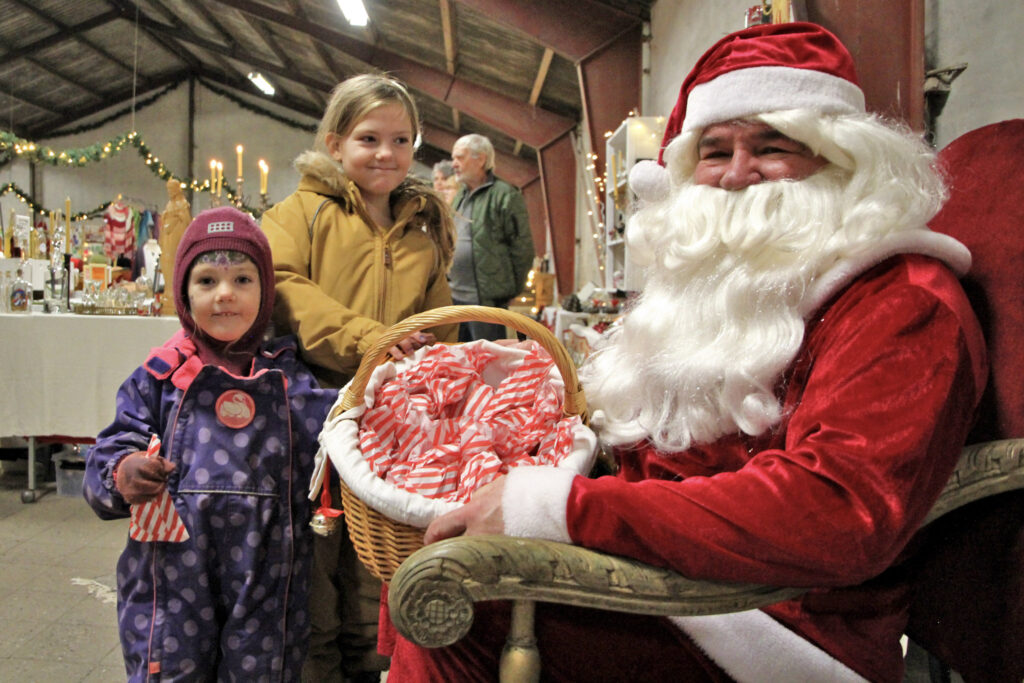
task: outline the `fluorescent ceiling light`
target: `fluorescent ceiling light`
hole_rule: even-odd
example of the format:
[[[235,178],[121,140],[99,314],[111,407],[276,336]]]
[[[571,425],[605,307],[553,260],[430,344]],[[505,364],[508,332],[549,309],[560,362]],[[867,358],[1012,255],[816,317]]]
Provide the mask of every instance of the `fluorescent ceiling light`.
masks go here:
[[[369,18],[364,6],[362,0],[338,0],[339,7],[350,25],[360,27],[364,27],[368,24]]]
[[[275,87],[258,72],[249,72],[247,76],[250,81],[260,90],[266,95],[271,96],[275,95]]]

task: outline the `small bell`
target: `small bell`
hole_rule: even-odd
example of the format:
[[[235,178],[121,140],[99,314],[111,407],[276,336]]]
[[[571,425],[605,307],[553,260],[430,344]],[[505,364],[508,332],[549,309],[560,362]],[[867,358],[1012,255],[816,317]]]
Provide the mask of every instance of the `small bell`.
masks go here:
[[[331,536],[337,530],[339,523],[339,516],[326,514],[324,508],[320,508],[314,513],[310,522],[310,526],[315,534],[325,537]]]

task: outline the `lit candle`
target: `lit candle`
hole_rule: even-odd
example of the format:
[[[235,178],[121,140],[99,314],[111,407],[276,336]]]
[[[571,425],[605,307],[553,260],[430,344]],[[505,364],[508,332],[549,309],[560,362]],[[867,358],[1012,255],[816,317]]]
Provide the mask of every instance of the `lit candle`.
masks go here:
[[[216,193],[219,198],[222,192],[223,180],[223,163],[219,161],[217,163],[217,180],[216,184],[217,186]]]
[[[69,236],[70,234],[71,210],[71,202],[70,197],[66,197],[65,204],[65,234]]]
[[[243,176],[243,146],[240,144],[236,146],[237,162],[237,178],[240,180]]]
[[[217,163],[215,159],[210,159],[210,192],[213,193],[216,191],[216,165]]]
[[[260,194],[265,195],[267,194],[269,167],[267,163],[264,159],[260,159],[258,164],[260,171]]]

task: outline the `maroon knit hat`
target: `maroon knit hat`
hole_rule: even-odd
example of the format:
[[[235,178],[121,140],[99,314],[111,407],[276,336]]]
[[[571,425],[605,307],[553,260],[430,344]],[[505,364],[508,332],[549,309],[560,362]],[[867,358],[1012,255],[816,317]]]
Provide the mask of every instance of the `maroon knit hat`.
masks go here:
[[[228,250],[240,252],[249,257],[256,266],[260,277],[261,297],[260,309],[252,326],[240,339],[230,345],[233,351],[253,352],[259,344],[270,320],[274,302],[274,270],[269,242],[252,217],[232,207],[219,207],[202,211],[195,217],[186,230],[178,246],[173,278],[175,303],[182,326],[189,334],[198,330],[189,310],[187,291],[190,270],[196,258],[207,251]]]

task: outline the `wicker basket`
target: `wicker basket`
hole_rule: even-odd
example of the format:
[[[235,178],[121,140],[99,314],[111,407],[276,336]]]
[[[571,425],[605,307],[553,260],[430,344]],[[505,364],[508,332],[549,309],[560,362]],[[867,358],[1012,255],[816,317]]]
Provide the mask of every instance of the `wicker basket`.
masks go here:
[[[441,325],[469,321],[477,321],[500,324],[513,328],[537,342],[551,355],[565,385],[563,412],[566,416],[585,415],[585,400],[576,373],[575,367],[567,351],[543,325],[525,316],[502,309],[479,306],[449,306],[414,315],[392,326],[366,354],[340,402],[331,413],[329,420],[346,411],[362,404],[364,392],[374,370],[389,358],[387,350],[416,331]],[[350,536],[358,557],[373,575],[388,582],[402,562],[411,554],[423,546],[423,529],[392,519],[362,501],[342,479],[340,483],[342,503]]]

